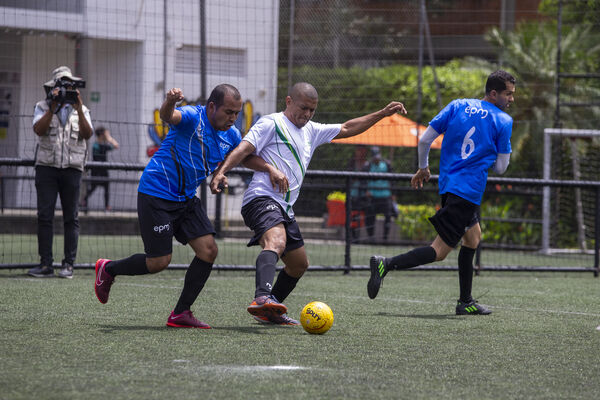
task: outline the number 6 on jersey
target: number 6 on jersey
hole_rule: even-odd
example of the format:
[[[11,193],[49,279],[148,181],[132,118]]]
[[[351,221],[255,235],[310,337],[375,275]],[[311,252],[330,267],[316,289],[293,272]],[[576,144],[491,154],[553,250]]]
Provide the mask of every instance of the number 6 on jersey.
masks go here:
[[[473,126],[467,133],[464,138],[463,143],[461,149],[461,156],[463,160],[469,157],[469,155],[473,152],[475,148],[475,144],[471,137],[475,132],[475,127]]]

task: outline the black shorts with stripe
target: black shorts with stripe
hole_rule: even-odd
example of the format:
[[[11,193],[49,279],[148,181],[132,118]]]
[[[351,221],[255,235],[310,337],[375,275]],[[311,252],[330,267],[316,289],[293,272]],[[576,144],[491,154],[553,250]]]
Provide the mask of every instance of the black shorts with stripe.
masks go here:
[[[205,211],[199,198],[195,197],[183,202],[171,201],[138,192],[138,219],[145,252],[148,257],[158,257],[167,255],[172,253],[172,238],[175,237],[180,243],[185,244],[189,241],[198,237],[216,233]]]
[[[242,207],[241,213],[245,223],[254,233],[254,235],[247,245],[248,247],[259,244],[260,239],[264,234],[268,230],[279,224],[283,224],[286,231],[286,247],[284,253],[291,251],[304,246],[304,242],[298,225],[295,219],[288,216],[278,202],[271,198],[266,196],[254,198]]]
[[[428,219],[432,223],[441,239],[449,246],[453,248],[456,247],[468,229],[480,222],[480,206],[451,193],[446,193],[441,196],[442,205],[441,209],[437,211],[435,215]]]

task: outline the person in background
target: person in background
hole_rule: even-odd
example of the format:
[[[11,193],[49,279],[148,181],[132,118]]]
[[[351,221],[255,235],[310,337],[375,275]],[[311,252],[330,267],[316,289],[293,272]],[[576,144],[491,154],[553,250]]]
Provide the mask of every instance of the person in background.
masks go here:
[[[38,249],[40,257],[40,265],[29,270],[28,275],[35,277],[54,277],[52,245],[53,241],[53,222],[57,197],[60,197],[62,209],[64,230],[64,255],[58,275],[62,278],[72,278],[78,246],[79,231],[78,208],[81,178],[87,152],[87,140],[92,136],[93,130],[89,109],[84,105],[78,87],[84,87],[84,82],[82,78],[74,76],[68,66],[61,66],[52,71],[52,79],[44,84],[47,96],[45,100],[39,101],[35,106],[33,120],[33,130],[38,138],[35,160],[35,183],[37,198],[37,226]]]
[[[360,239],[360,228],[364,223],[364,216],[368,206],[368,199],[366,195],[366,180],[353,180],[350,192],[351,200],[351,226],[352,238],[355,243]],[[368,148],[363,145],[356,145],[353,156],[348,163],[348,171],[367,172],[369,164],[367,158]]]
[[[110,131],[104,127],[98,127],[95,131],[96,141],[92,146],[92,160],[98,162],[106,162],[108,152],[119,148],[119,144],[111,135]],[[97,187],[104,187],[104,194],[105,210],[111,210],[110,204],[109,179],[108,181],[109,174],[107,169],[99,168],[92,168],[91,175],[93,179],[90,183],[84,200],[83,205],[87,208],[89,198]]]
[[[376,215],[379,213],[384,213],[384,222],[383,239],[387,240],[389,234],[392,216],[394,211],[390,181],[385,179],[375,179],[368,182],[367,186],[368,208],[366,214],[366,226],[367,232],[370,238],[374,238],[375,232]],[[387,172],[391,172],[391,166],[389,161],[383,159],[379,147],[373,146],[371,149],[372,158],[367,167],[367,171],[380,173]]]
[[[388,258],[375,255],[370,258],[370,276],[367,286],[368,297],[373,299],[377,296],[382,280],[389,271],[406,269],[442,260],[463,240],[458,256],[458,264],[460,295],[455,309],[456,315],[486,315],[492,312],[472,298],[473,258],[481,239],[480,214],[480,204],[486,185],[489,168],[500,174],[505,172],[509,163],[511,148],[512,118],[505,111],[514,100],[515,78],[506,71],[498,70],[488,76],[483,99],[458,99],[451,102],[432,120],[420,140],[418,146],[419,168],[411,180],[411,186],[419,190],[430,177],[428,157],[431,144],[440,134],[444,133],[440,160],[439,191],[442,206],[430,220],[437,232],[437,236],[430,245],[413,249],[409,252]]]

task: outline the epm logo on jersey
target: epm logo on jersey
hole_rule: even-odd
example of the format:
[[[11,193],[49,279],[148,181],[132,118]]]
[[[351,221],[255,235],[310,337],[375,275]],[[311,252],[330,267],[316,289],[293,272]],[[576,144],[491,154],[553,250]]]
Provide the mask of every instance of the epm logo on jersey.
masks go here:
[[[220,141],[219,145],[222,150],[227,153],[231,147],[231,145],[227,143],[221,142]]]
[[[471,106],[469,106],[465,108],[465,113],[467,113],[470,117],[480,115],[480,118],[483,119],[487,117],[488,113],[488,111],[486,110]]]

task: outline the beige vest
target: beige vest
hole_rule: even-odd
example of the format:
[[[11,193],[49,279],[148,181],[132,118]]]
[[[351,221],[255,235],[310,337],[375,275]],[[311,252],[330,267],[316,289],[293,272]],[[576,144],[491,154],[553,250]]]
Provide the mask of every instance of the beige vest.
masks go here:
[[[74,108],[63,127],[57,115],[53,115],[48,131],[43,135],[38,137],[39,142],[36,151],[35,165],[51,166],[57,168],[74,168],[83,171],[87,149],[87,140],[83,139],[79,137],[79,117],[77,112]],[[46,101],[41,101],[37,105],[46,112],[50,108]],[[85,113],[87,109],[84,104],[83,108]]]

